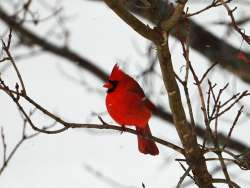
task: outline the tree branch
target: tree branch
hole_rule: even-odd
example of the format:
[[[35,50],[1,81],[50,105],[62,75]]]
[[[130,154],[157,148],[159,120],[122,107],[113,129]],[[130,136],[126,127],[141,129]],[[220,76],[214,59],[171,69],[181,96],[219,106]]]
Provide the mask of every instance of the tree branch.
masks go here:
[[[240,78],[245,82],[250,83],[250,65],[243,62],[238,59],[239,50],[227,42],[211,33],[191,19],[189,19],[190,31],[189,36],[190,34],[190,47],[197,51],[203,55],[209,60],[208,62],[212,64],[216,62],[223,68],[229,71],[233,74]],[[142,9],[136,6],[140,0],[128,0],[125,5],[127,9],[148,20],[156,25],[158,25],[160,21],[166,18],[171,16],[173,12],[173,5],[167,1],[163,0],[155,0],[156,5],[153,10],[149,9]],[[185,33],[185,27],[183,23],[185,20],[185,16],[183,16],[184,21],[181,20],[177,27]],[[184,36],[179,35],[175,30],[169,34],[178,39],[182,39],[180,38]],[[250,57],[250,53],[245,52],[248,59]],[[199,33],[199,36],[196,34]]]
[[[70,62],[91,73],[104,82],[107,78],[108,74],[106,73],[89,60],[81,56],[70,49],[58,46],[48,41],[44,38],[40,37],[36,34],[17,22],[17,21],[7,14],[5,10],[0,6],[0,19],[16,32],[21,34],[23,37],[28,38],[30,42],[53,54],[66,59]],[[222,57],[227,59],[224,61],[220,61],[219,64],[227,62],[227,64],[231,66],[233,70],[236,70],[236,72],[247,71],[245,78],[249,77],[250,73],[248,72],[250,68],[244,67],[243,68],[234,55],[233,57],[232,54],[236,54],[237,50],[230,45],[221,40],[210,33],[195,23],[191,21],[190,24],[192,33],[199,33],[201,37],[191,37],[190,42],[190,46],[199,51],[210,59],[218,59],[215,57]],[[227,142],[227,147],[242,153],[249,150],[249,146],[235,139],[231,138],[227,141],[227,136],[222,133],[218,133],[218,138],[222,143]],[[170,123],[170,125],[173,125],[173,118],[171,113],[164,111],[159,105],[155,110],[154,114],[158,117]],[[141,12],[142,10],[135,6],[126,6],[132,11],[155,23],[161,19],[158,17],[154,17],[157,15]],[[205,138],[206,132],[199,124],[196,128],[196,132],[199,137]],[[156,0],[161,6],[165,10],[170,7],[168,4],[161,2],[161,0]],[[220,50],[222,45],[227,53],[228,52],[226,56],[221,56]],[[209,44],[214,43],[215,48],[204,48],[208,40]],[[164,13],[169,13],[170,11],[164,11]],[[241,72],[239,76],[244,76]]]

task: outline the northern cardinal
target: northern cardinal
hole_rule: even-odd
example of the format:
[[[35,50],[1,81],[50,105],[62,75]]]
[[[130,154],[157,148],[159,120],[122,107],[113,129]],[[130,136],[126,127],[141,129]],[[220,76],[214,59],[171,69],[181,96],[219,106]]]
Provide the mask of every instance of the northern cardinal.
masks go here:
[[[138,83],[131,77],[122,71],[117,64],[113,68],[108,80],[103,86],[103,87],[107,88],[106,105],[108,111],[110,115],[116,122],[122,126],[128,125],[132,125],[136,127],[138,142],[138,147],[139,151],[145,154],[158,155],[159,151],[154,141],[143,138],[143,135],[152,135],[149,127],[148,122],[151,116],[151,112],[154,108],[154,104],[146,97],[142,89]]]

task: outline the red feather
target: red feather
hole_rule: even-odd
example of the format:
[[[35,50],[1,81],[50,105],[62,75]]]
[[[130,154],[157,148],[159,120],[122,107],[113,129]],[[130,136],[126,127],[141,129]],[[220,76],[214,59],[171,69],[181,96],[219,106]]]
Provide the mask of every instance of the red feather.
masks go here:
[[[119,124],[123,126],[127,125],[130,126],[135,126],[138,134],[138,145],[139,151],[145,154],[157,155],[159,152],[157,147],[154,141],[148,139],[142,138],[144,134],[145,135],[152,135],[148,125],[148,122],[151,116],[151,113],[154,108],[154,104],[148,99],[146,97],[142,89],[138,83],[131,77],[122,71],[116,63],[113,69],[110,76],[108,81],[104,84],[104,87],[108,88],[106,99],[106,106],[109,113],[112,118]]]

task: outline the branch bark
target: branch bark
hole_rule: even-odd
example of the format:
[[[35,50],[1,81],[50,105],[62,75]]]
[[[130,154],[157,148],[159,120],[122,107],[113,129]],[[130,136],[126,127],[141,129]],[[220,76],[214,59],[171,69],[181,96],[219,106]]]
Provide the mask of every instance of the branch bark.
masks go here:
[[[237,58],[240,50],[234,47],[223,39],[216,36],[191,19],[189,19],[190,31],[190,47],[197,51],[206,57],[209,61],[212,64],[216,62],[223,68],[229,71],[247,83],[250,83],[250,65],[245,63],[241,61]],[[125,5],[127,9],[148,20],[156,25],[160,22],[168,17],[170,17],[173,11],[173,5],[167,1],[163,0],[154,0],[155,5],[151,8],[145,9],[139,8],[141,7],[136,6],[140,0],[128,0]],[[180,39],[181,36],[176,32],[169,33],[174,37]],[[185,31],[185,27],[181,22],[178,25],[180,31]],[[250,58],[250,53],[246,52],[247,58]],[[199,34],[197,38],[197,33]]]
[[[212,182],[212,178],[208,171],[204,157],[202,151],[197,142],[195,134],[190,126],[187,121],[181,98],[180,92],[176,81],[175,79],[175,75],[173,70],[171,56],[168,45],[168,41],[167,39],[166,44],[157,46],[158,55],[164,82],[168,95],[170,106],[173,116],[174,124],[184,147],[187,161],[192,170],[196,184],[200,187],[209,188],[213,188]],[[168,35],[167,38],[168,40]]]

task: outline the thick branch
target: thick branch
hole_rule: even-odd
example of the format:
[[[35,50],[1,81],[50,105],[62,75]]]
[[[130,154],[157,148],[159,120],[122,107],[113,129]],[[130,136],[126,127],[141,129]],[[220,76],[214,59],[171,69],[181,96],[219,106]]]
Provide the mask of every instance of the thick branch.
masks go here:
[[[129,25],[137,32],[144,37],[152,41],[155,41],[159,39],[160,35],[159,35],[152,29],[147,25],[146,25],[125,9],[123,4],[118,0],[104,0],[104,1],[108,7],[109,6],[111,10],[112,10],[125,22]]]
[[[52,113],[40,105],[32,99],[25,93],[20,93],[16,91],[10,90],[4,83],[0,78],[0,82],[1,84],[0,89],[4,91],[5,93],[9,95],[16,104],[18,108],[22,113],[32,128],[36,131],[47,134],[57,134],[65,131],[69,129],[70,128],[81,128],[102,129],[107,129],[116,130],[122,132],[127,132],[136,135],[138,135],[137,131],[129,128],[112,125],[105,123],[101,118],[102,124],[94,124],[74,123],[68,122],[64,120],[58,116]],[[35,125],[34,124],[31,119],[17,99],[14,95],[14,94],[20,97],[22,97],[35,107],[37,109],[42,112],[47,116],[52,119],[57,123],[63,125],[63,128],[62,128],[55,130],[49,130],[42,128],[40,128]],[[155,140],[154,141],[156,142],[166,146],[182,154],[184,154],[184,150],[178,146],[171,143],[162,139],[155,137],[151,135],[141,135],[147,139]]]
[[[186,156],[187,162],[190,166],[194,175],[195,181],[199,186],[204,188],[213,187],[212,182],[212,178],[208,171],[206,166],[205,159],[195,137],[190,126],[187,122],[185,112],[183,108],[180,92],[177,83],[175,79],[175,75],[173,70],[170,52],[168,46],[168,40],[165,45],[157,46],[158,54],[159,59],[164,82],[169,98],[170,107],[173,115],[174,124],[184,147]]]
[[[183,10],[187,1],[188,0],[179,0],[177,6],[176,6],[174,11],[170,18],[168,19],[163,20],[161,23],[161,28],[165,30],[167,32],[168,32],[172,29],[174,28],[174,27],[180,19],[183,12]]]

